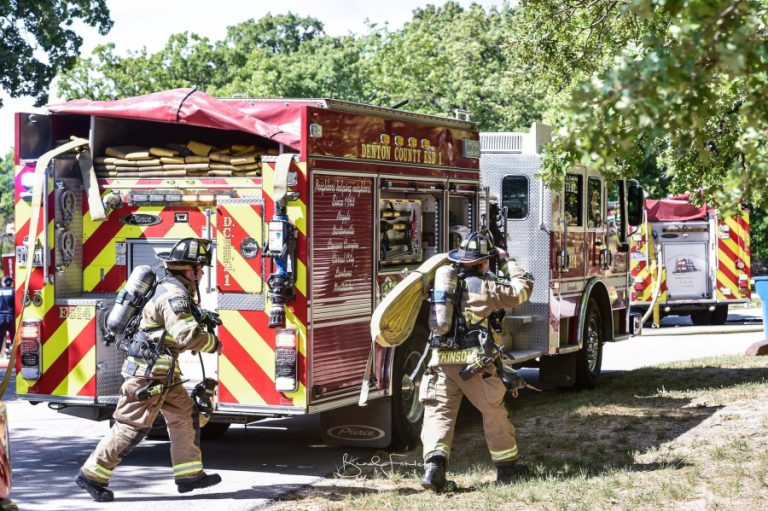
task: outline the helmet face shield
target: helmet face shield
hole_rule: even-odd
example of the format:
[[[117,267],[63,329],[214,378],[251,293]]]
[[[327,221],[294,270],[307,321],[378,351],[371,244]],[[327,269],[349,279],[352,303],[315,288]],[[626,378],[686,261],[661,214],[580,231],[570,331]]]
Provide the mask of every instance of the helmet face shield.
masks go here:
[[[182,266],[191,266],[196,267],[211,266],[211,252],[210,250],[211,240],[195,238],[185,238],[176,243],[169,252],[160,253],[157,257],[161,260],[166,268],[174,268]]]

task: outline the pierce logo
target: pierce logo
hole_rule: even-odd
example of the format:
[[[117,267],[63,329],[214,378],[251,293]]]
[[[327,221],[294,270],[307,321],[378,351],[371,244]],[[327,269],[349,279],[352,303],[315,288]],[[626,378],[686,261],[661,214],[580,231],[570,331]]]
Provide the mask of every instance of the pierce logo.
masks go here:
[[[149,214],[138,213],[136,214],[131,214],[120,217],[119,221],[126,225],[143,226],[149,226],[158,224],[162,222],[162,220],[160,216]]]
[[[342,440],[361,441],[367,441],[376,440],[384,437],[386,434],[383,430],[371,426],[363,425],[340,425],[327,429],[326,434],[331,437]]]

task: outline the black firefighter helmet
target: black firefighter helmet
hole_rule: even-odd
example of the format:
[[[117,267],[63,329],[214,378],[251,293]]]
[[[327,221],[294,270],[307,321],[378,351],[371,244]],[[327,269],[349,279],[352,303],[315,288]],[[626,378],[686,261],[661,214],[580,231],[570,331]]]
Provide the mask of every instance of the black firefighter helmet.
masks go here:
[[[157,257],[163,264],[167,268],[171,269],[182,266],[192,266],[196,267],[203,266],[211,266],[210,240],[195,238],[184,238],[176,243],[169,252],[158,253]]]
[[[459,248],[449,252],[448,257],[451,261],[463,264],[470,264],[487,259],[493,255],[495,250],[493,243],[489,237],[479,232],[475,231],[467,235],[461,242]]]

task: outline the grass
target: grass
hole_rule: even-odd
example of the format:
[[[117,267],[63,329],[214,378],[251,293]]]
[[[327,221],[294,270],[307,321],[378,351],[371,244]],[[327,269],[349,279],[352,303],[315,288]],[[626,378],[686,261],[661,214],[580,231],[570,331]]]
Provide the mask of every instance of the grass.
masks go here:
[[[768,406],[764,397],[768,389],[768,357],[753,358],[730,356],[668,364],[605,377],[598,389],[583,392],[551,391],[519,398],[510,403],[510,416],[515,425],[522,458],[535,471],[532,478],[509,485],[494,485],[495,472],[487,454],[479,414],[463,414],[456,432],[453,455],[449,467],[449,477],[457,483],[456,491],[436,495],[420,489],[420,450],[414,450],[397,459],[411,464],[364,468],[349,478],[333,477],[275,503],[270,510],[450,510],[457,509],[577,511],[582,510],[697,510],[768,509]],[[386,461],[389,453],[373,453]]]

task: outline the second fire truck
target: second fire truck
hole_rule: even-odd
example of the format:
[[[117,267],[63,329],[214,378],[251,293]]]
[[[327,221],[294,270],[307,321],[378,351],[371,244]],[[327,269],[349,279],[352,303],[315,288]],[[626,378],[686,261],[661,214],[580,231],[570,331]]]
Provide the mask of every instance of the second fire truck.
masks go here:
[[[645,314],[652,307],[659,307],[653,323],[657,326],[661,317],[667,315],[689,315],[695,325],[722,325],[727,321],[729,305],[747,303],[751,300],[750,279],[750,241],[749,216],[746,210],[732,217],[723,216],[711,207],[693,205],[688,196],[678,196],[658,200],[646,199],[644,223],[631,235],[631,269],[633,278],[632,309]]]

